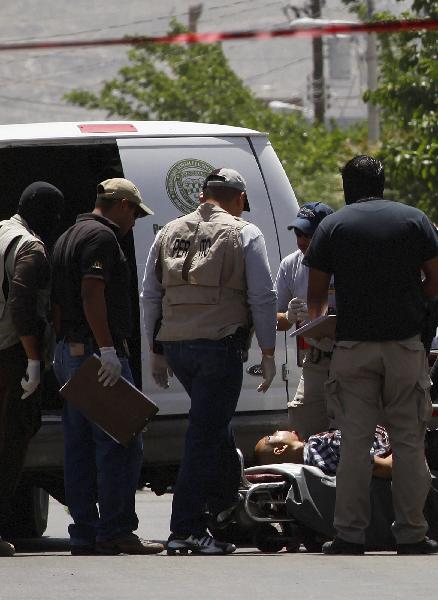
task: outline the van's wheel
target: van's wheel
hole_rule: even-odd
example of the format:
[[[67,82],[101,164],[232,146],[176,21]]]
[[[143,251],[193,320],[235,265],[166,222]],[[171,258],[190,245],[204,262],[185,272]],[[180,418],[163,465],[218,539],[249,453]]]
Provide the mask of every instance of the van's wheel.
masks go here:
[[[271,553],[281,551],[285,544],[283,536],[273,525],[268,524],[264,524],[256,529],[253,535],[253,544],[262,552]]]
[[[49,500],[49,496],[47,492],[41,488],[28,485],[20,485],[13,500],[13,512],[6,528],[1,532],[4,537],[11,539],[41,537],[44,533],[46,529],[48,520]]]

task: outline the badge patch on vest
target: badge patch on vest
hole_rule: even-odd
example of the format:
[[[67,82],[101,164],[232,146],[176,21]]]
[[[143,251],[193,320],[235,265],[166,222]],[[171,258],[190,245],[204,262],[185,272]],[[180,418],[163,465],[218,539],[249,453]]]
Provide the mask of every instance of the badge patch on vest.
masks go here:
[[[211,247],[211,239],[209,238],[205,238],[200,241],[200,244],[199,255],[205,258],[207,256],[209,251]]]
[[[166,177],[166,188],[169,198],[179,211],[185,214],[192,212],[199,206],[199,192],[201,191],[203,182],[207,176],[215,168],[211,165],[201,160],[195,159],[186,159],[176,162],[169,170]]]
[[[176,238],[173,244],[172,249],[170,254],[171,258],[179,258],[187,256],[191,244],[190,240],[180,238]],[[197,252],[198,256],[205,258],[208,254],[211,247],[211,238],[205,238],[200,241],[199,249]]]
[[[185,257],[187,254],[189,250],[190,246],[190,241],[179,238],[177,238],[174,242],[171,253],[171,258],[178,258]]]

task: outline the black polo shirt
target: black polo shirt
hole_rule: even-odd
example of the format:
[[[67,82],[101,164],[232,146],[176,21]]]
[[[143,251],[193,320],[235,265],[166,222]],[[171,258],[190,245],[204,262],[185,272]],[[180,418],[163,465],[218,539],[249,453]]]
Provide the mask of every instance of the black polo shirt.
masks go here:
[[[68,229],[56,242],[53,252],[53,302],[61,307],[61,335],[71,341],[81,342],[93,336],[84,315],[81,294],[81,282],[84,277],[102,278],[105,282],[105,294],[109,329],[116,345],[131,334],[132,324],[130,293],[130,273],[126,258],[118,242],[119,228],[115,223],[99,215],[91,213],[78,216],[75,224]]]
[[[327,273],[333,273],[336,292],[337,318],[336,340],[361,341],[378,341],[406,339],[421,332],[426,314],[426,304],[422,289],[421,270],[423,263],[438,255],[438,241],[436,233],[426,215],[416,208],[399,203],[380,199],[368,199],[345,207],[324,219],[316,231],[303,261],[306,265]]]

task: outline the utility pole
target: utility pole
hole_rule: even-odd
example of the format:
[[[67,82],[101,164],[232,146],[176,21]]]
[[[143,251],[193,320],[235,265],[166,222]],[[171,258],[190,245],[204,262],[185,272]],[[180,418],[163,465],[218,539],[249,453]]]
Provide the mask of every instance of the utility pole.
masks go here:
[[[197,4],[189,6],[188,23],[188,27],[190,32],[197,32],[197,24],[200,17],[202,13],[203,7],[202,2]]]
[[[378,78],[377,73],[377,38],[375,33],[368,33],[367,38],[367,49],[366,53],[367,69],[367,85],[369,90],[373,91],[377,89]],[[380,134],[379,111],[378,107],[369,101],[367,104],[368,124],[368,140],[370,143],[374,143],[378,142]],[[374,13],[374,0],[367,0],[367,19],[370,20]]]
[[[324,70],[323,47],[323,42],[322,37],[315,37],[312,39],[313,59],[313,69],[312,86],[314,110],[314,117],[316,122],[320,123],[324,123],[325,119],[325,93]],[[314,19],[321,19],[321,0],[311,0],[310,5],[310,16]]]

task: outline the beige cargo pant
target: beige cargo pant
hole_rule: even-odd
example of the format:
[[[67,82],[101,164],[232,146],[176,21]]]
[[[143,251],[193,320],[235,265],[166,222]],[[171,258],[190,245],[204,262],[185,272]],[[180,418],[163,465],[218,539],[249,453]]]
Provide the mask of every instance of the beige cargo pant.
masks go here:
[[[356,543],[364,543],[365,533],[370,517],[370,501],[369,488],[372,471],[370,453],[376,425],[383,411],[393,453],[392,489],[395,520],[392,527],[396,543],[414,543],[423,539],[428,528],[423,511],[431,480],[424,453],[424,440],[426,425],[432,414],[432,406],[430,398],[430,383],[424,347],[418,336],[401,341],[373,342],[337,342],[331,362],[329,379],[326,384],[328,396],[328,412],[334,414],[342,433],[341,456],[337,474],[337,487],[334,525],[338,536],[344,540]]]
[[[295,431],[300,435],[301,439],[308,439],[309,436],[327,430],[329,426],[329,419],[327,413],[327,400],[325,388],[325,383],[329,377],[329,373],[331,358],[325,355],[315,348],[307,353],[304,362],[301,377],[294,398],[288,404],[288,416],[290,429]]]

